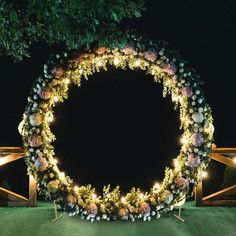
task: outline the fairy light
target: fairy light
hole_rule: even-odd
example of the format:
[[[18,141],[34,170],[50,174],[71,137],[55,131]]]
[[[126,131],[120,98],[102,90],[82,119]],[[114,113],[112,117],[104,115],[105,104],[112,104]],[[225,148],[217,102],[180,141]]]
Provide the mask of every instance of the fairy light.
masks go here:
[[[102,61],[100,59],[97,63],[97,66],[100,67],[102,66]]]
[[[58,159],[55,158],[51,160],[51,163],[54,165],[58,164]]]
[[[74,187],[74,191],[77,192],[78,192],[79,188],[78,185],[75,185]]]
[[[153,188],[155,191],[159,190],[160,186],[160,185],[157,181],[153,186]]]
[[[141,62],[138,58],[135,62],[135,66],[138,67],[140,66]]]
[[[208,173],[205,171],[203,171],[201,172],[202,178],[207,178],[208,177]]]
[[[58,102],[59,101],[59,97],[58,96],[54,96],[54,98],[53,98],[55,102]]]
[[[177,159],[173,159],[173,161],[174,167],[178,167],[179,165],[179,163]]]
[[[233,161],[236,165],[236,157],[235,158],[234,156]]]
[[[65,84],[70,84],[70,79],[68,78],[66,79],[65,80]]]
[[[0,157],[0,166],[4,164],[5,162],[3,157],[1,155]]]
[[[122,203],[126,203],[126,198],[125,197],[121,197],[121,201]]]
[[[92,199],[96,199],[97,197],[98,196],[94,193],[93,195],[92,193]]]
[[[48,123],[49,122],[53,122],[54,120],[54,118],[52,114],[49,114],[47,118]]]
[[[120,60],[118,58],[114,58],[114,61],[113,62],[115,66],[119,64]]]
[[[65,178],[65,174],[66,173],[62,172],[60,174],[62,178]]]
[[[144,198],[144,194],[141,192],[139,195],[140,199],[143,199]]]
[[[184,144],[188,141],[187,140],[186,136],[182,136],[180,139],[180,143],[183,144]]]

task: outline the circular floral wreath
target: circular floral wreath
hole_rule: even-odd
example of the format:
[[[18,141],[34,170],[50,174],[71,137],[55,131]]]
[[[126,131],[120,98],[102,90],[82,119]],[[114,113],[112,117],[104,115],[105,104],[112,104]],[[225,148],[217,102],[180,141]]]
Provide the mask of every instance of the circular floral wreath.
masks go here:
[[[44,67],[44,73],[36,79],[32,87],[23,119],[19,126],[19,131],[23,137],[23,141],[26,148],[26,161],[29,173],[37,176],[39,193],[44,195],[46,199],[55,200],[60,207],[71,215],[79,214],[83,218],[91,221],[103,219],[108,221],[117,219],[134,221],[140,217],[145,221],[154,217],[158,218],[163,214],[171,210],[184,199],[192,194],[194,188],[202,176],[202,171],[208,166],[214,129],[212,121],[211,110],[204,98],[199,77],[194,70],[186,66],[186,62],[181,59],[177,52],[169,49],[165,43],[158,41],[150,41],[145,38],[131,34],[127,34],[127,45],[118,44],[112,47],[104,46],[77,52],[67,52],[60,55],[55,53]],[[175,104],[175,108],[179,108],[182,133],[182,146],[179,155],[175,158],[175,168],[166,168],[164,179],[161,184],[156,184],[147,192],[143,192],[138,188],[133,188],[126,194],[122,195],[118,186],[112,190],[109,186],[104,186],[102,196],[97,196],[96,191],[91,185],[79,186],[75,185],[71,179],[58,169],[57,162],[54,156],[54,149],[51,143],[56,139],[50,129],[50,124],[53,120],[53,108],[57,102],[63,102],[67,97],[68,87],[71,80],[80,87],[82,77],[88,79],[90,75],[101,70],[106,70],[109,65],[123,69],[138,69],[145,70],[147,74],[151,74],[156,82],[163,83],[163,97],[169,94]]]

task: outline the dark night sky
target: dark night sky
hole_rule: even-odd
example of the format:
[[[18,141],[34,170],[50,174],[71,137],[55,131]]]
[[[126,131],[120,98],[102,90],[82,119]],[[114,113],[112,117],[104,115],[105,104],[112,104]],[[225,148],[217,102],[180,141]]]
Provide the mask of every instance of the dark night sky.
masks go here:
[[[120,184],[123,190],[127,190],[132,186],[140,186],[144,189],[148,189],[155,180],[162,180],[165,166],[171,165],[172,158],[177,155],[180,147],[178,140],[180,135],[178,113],[174,109],[169,97],[165,99],[162,98],[162,86],[153,82],[152,78],[139,71],[134,72],[111,69],[107,72],[102,72],[91,77],[90,81],[83,81],[81,89],[72,86],[69,99],[55,108],[56,120],[51,127],[57,138],[55,145],[57,155],[60,161],[59,167],[80,183],[93,183],[96,187],[101,188],[103,184],[111,183],[113,185]],[[215,127],[215,143],[220,147],[231,147],[236,146],[235,136],[236,132],[235,115],[234,111],[236,82],[235,73],[235,7],[232,0],[218,1],[197,0],[193,1],[156,1],[146,1],[147,10],[139,20],[132,20],[124,23],[154,38],[168,41],[171,47],[179,50],[182,56],[197,70],[205,84],[204,89],[207,100],[212,107]],[[32,82],[42,70],[43,65],[46,61],[52,49],[43,44],[35,44],[32,48],[32,57],[23,62],[14,64],[12,60],[4,57],[0,58],[1,80],[0,105],[1,103],[0,124],[0,146],[22,146],[21,138],[17,131],[17,127],[25,108],[27,96]],[[26,179],[24,175],[25,167],[22,160],[0,168],[2,179],[7,178],[13,188],[23,189]],[[18,183],[14,182],[9,176],[13,174],[17,178]]]

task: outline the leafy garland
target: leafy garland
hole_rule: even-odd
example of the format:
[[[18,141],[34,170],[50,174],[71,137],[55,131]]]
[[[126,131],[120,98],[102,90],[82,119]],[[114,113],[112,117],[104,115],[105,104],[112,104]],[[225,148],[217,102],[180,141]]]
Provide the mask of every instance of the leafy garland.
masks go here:
[[[49,199],[53,200],[71,215],[79,214],[81,218],[93,221],[103,219],[108,221],[117,219],[134,221],[140,217],[145,221],[154,217],[158,218],[163,214],[169,211],[182,200],[190,196],[191,191],[202,177],[202,172],[207,166],[210,160],[208,156],[211,150],[214,129],[210,106],[205,101],[198,76],[193,69],[187,67],[185,63],[176,52],[168,49],[166,43],[150,41],[145,38],[131,34],[126,34],[128,45],[113,47],[105,46],[85,51],[67,52],[60,54],[53,55],[45,66],[43,75],[37,78],[32,87],[28,102],[19,130],[23,137],[23,141],[27,151],[26,161],[29,173],[37,175],[39,192]],[[175,160],[175,168],[166,168],[164,179],[160,185],[156,184],[148,192],[142,193],[139,188],[133,188],[125,195],[121,195],[119,186],[111,190],[109,185],[104,187],[102,196],[97,196],[95,190],[91,185],[81,186],[76,186],[71,179],[58,169],[54,155],[54,149],[51,143],[56,139],[50,129],[50,123],[53,119],[53,108],[57,102],[62,102],[66,99],[70,81],[81,87],[82,76],[87,79],[96,72],[108,69],[108,65],[123,69],[138,69],[145,70],[147,74],[151,74],[156,82],[163,83],[163,97],[169,94],[180,112],[181,128],[183,132],[182,138],[183,144],[179,154]]]

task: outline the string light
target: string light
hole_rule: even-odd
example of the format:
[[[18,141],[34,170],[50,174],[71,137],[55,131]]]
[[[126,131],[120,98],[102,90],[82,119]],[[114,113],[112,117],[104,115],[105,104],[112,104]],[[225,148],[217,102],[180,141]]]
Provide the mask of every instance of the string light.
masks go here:
[[[98,196],[94,193],[93,195],[92,193],[92,199],[96,199],[97,197]]]
[[[187,140],[186,136],[182,136],[180,139],[180,143],[183,144],[184,144],[188,141]]]
[[[153,186],[154,191],[155,190],[158,190],[160,187],[160,185],[157,181]]]
[[[65,173],[64,172],[60,172],[60,176],[62,180],[65,178]]]
[[[66,79],[65,80],[65,84],[70,84],[70,79],[68,78]]]
[[[77,192],[78,192],[79,188],[78,185],[75,185],[74,187],[74,191]]]
[[[236,165],[236,157],[235,158],[234,156],[233,161]]]
[[[174,167],[178,167],[179,165],[179,163],[177,159],[173,159],[173,161]]]
[[[102,66],[102,61],[99,60],[97,63],[97,66],[100,67]]]
[[[208,177],[208,173],[206,171],[202,171],[201,176],[202,174],[202,178],[207,178]]]
[[[135,62],[135,66],[138,67],[140,66],[141,62],[138,58]]]
[[[54,120],[54,118],[52,114],[49,114],[47,118],[48,122],[53,122]]]
[[[59,101],[59,97],[58,96],[54,96],[54,101],[57,102]]]
[[[139,194],[140,199],[143,199],[144,198],[144,194],[142,193]]]
[[[125,197],[121,197],[121,201],[122,203],[126,203],[126,198]]]
[[[54,165],[58,164],[58,159],[55,158],[51,160],[51,163]]]
[[[5,162],[3,158],[3,157],[0,156],[0,166],[4,164]]]
[[[115,66],[119,64],[120,60],[117,58],[115,58],[113,62]]]

